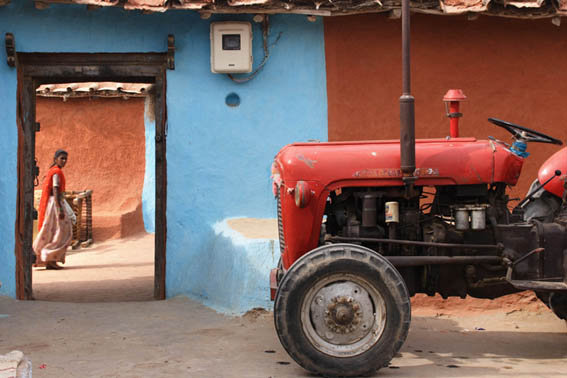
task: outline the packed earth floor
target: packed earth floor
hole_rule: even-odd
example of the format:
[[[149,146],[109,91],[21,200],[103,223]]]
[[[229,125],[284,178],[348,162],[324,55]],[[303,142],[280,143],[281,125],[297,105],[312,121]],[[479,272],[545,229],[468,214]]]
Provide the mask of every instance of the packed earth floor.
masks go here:
[[[0,354],[19,349],[33,362],[33,377],[312,377],[288,356],[278,341],[270,311],[255,309],[241,317],[225,316],[185,297],[177,297],[162,301],[152,301],[153,279],[153,236],[146,235],[123,240],[108,241],[69,255],[63,271],[33,271],[35,301],[20,301],[0,296]],[[420,296],[413,299],[412,323],[408,339],[390,366],[375,373],[377,377],[565,377],[567,370],[567,326],[529,294],[507,296],[497,301],[429,298]]]

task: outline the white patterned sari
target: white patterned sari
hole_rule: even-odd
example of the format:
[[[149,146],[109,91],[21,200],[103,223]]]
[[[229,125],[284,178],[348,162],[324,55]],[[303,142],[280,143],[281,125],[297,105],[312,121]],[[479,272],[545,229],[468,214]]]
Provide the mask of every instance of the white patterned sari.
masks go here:
[[[43,265],[48,262],[65,262],[65,254],[72,241],[72,222],[68,214],[61,220],[56,208],[54,196],[50,196],[47,206],[43,225],[36,238],[33,244],[33,249],[37,257],[36,264]],[[60,211],[64,212],[63,207]],[[65,199],[60,200],[65,202]]]

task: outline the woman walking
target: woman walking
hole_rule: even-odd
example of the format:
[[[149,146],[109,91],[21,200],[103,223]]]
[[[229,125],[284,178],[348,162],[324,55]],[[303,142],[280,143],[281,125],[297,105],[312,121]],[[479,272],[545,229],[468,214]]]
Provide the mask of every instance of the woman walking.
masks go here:
[[[72,221],[70,217],[66,212],[66,200],[62,197],[65,190],[65,178],[62,169],[67,163],[68,153],[60,149],[55,152],[53,164],[52,164],[43,183],[42,192],[39,209],[38,228],[39,231],[33,244],[33,249],[36,256],[36,266],[44,266],[48,269],[63,269],[56,262],[64,263],[66,251],[72,240]]]

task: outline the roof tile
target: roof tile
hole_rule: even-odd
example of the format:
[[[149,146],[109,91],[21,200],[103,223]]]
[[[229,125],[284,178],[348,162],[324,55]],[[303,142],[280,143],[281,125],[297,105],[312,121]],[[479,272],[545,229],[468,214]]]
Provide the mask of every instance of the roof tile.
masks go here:
[[[131,10],[147,10],[157,12],[164,12],[168,9],[167,4],[168,0],[127,0],[124,5],[124,9]]]
[[[440,6],[442,10],[446,13],[451,14],[457,14],[469,12],[483,12],[487,10],[490,0],[440,0]]]

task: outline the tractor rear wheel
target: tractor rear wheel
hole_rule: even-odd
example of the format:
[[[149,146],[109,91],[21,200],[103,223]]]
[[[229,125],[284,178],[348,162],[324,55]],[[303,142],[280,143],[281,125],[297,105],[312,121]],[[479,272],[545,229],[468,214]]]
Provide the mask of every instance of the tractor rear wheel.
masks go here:
[[[408,291],[400,274],[387,260],[373,251],[361,246],[349,244],[335,244],[320,247],[299,258],[286,273],[279,285],[274,307],[275,326],[282,345],[294,360],[306,370],[326,376],[357,376],[369,374],[387,365],[401,347],[407,336],[411,318],[411,312]]]

